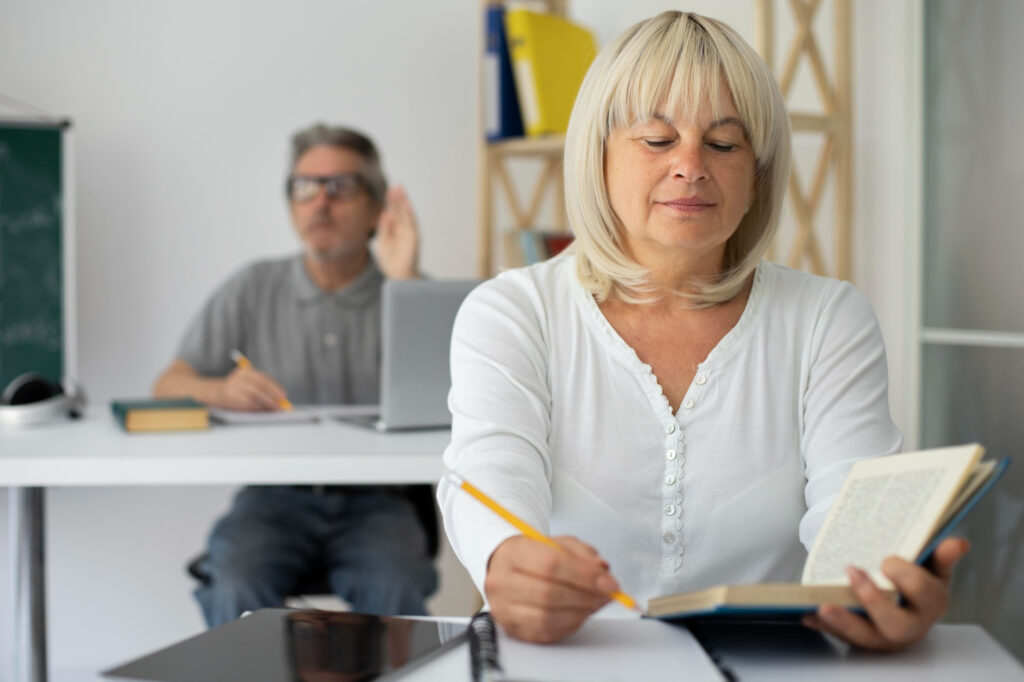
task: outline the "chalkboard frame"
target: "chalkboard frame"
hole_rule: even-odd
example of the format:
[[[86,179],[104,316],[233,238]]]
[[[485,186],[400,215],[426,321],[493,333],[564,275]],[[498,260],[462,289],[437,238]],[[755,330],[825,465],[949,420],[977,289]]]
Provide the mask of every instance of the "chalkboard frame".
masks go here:
[[[77,252],[76,201],[74,177],[74,134],[71,120],[64,118],[34,117],[22,117],[0,113],[0,128],[57,130],[60,134],[61,215],[62,271],[62,346],[63,366],[60,381],[65,393],[71,396],[79,391],[78,375],[76,258]]]

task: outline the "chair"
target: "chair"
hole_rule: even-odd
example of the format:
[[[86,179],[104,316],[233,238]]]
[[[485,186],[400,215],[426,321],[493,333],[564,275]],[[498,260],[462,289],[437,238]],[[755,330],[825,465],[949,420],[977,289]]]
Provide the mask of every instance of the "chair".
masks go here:
[[[439,546],[439,526],[433,488],[428,484],[407,485],[406,494],[413,505],[418,519],[426,532],[428,554],[432,559],[437,557]],[[314,567],[300,583],[295,595],[319,595],[332,593],[327,578],[326,567]],[[209,584],[211,577],[201,567],[209,555],[206,551],[187,562],[186,572],[201,584]]]

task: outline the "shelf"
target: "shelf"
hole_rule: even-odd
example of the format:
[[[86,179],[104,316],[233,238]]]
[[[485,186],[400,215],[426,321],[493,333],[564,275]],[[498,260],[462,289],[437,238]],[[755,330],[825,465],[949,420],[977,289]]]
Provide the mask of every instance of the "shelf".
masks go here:
[[[498,236],[508,229],[532,229],[540,225],[547,229],[567,229],[562,172],[562,157],[565,139],[563,134],[532,138],[528,137],[508,139],[490,143],[485,141],[484,105],[478,96],[478,184],[477,269],[479,278],[487,278],[507,259]],[[487,81],[483,56],[487,41],[486,30],[480,33],[478,72],[481,93],[486,91]],[[550,14],[567,17],[568,0],[538,0]],[[479,7],[485,8],[493,4],[506,4],[504,0],[481,0]],[[551,209],[551,217],[543,220],[540,215],[542,207]]]
[[[551,135],[538,138],[514,138],[486,144],[488,150],[500,156],[529,156],[562,154],[565,139],[564,135]]]

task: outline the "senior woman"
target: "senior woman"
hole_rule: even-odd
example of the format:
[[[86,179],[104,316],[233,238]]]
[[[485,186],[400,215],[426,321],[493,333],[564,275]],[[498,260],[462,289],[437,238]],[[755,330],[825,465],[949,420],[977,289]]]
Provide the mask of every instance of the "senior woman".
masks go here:
[[[567,254],[529,268],[510,271],[480,286],[465,302],[455,324],[452,345],[453,438],[444,462],[527,522],[558,537],[562,552],[527,538],[444,480],[437,493],[452,546],[487,599],[496,620],[513,636],[532,641],[555,641],[573,632],[619,588],[643,601],[653,597],[724,583],[797,580],[807,552],[851,465],[859,459],[899,451],[903,439],[888,413],[886,356],[876,319],[867,301],[850,285],[761,261],[777,225],[790,164],[789,120],[773,77],[757,55],[730,27],[692,13],[666,12],[629,29],[597,57],[581,87],[566,135],[565,197],[576,244]],[[882,568],[907,599],[902,607],[886,601],[863,572],[851,568],[850,577],[867,617],[828,604],[804,623],[877,650],[899,648],[918,640],[945,610],[951,568],[967,549],[965,540],[949,540],[937,550],[931,571],[891,557]]]

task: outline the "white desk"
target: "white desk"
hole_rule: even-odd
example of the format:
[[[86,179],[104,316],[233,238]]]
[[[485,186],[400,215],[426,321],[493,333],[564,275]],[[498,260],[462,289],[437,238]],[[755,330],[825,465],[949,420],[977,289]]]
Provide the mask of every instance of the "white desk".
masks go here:
[[[693,630],[654,620],[591,619],[577,632],[556,645],[531,645],[499,635],[498,657],[509,679],[537,682],[633,682],[637,680],[686,680],[690,682],[721,682],[726,679],[759,682],[818,682],[822,680],[889,682],[1023,681],[1024,668],[979,627],[971,625],[937,625],[922,642],[898,654],[875,654],[856,650],[794,624],[739,623],[693,626]],[[288,610],[268,608],[116,667],[117,679],[210,682],[233,679],[269,682],[297,679],[299,660],[305,662],[308,679],[352,679],[380,665],[383,650],[400,651],[370,644],[373,637],[342,636],[342,631],[320,630],[320,637],[303,637],[287,625]],[[411,682],[470,682],[471,676],[469,645],[462,641],[416,667],[403,671],[402,679]],[[443,642],[455,634],[451,627],[467,619],[433,619]]]
[[[879,654],[855,650],[798,626],[735,625],[700,640],[732,677],[742,682],[864,682],[950,682],[977,681],[1024,682],[1024,667],[977,625],[936,625],[922,642],[898,654]],[[531,645],[503,640],[498,644],[501,661],[510,678],[543,682],[631,682],[635,680],[699,679],[705,674],[681,639],[673,643],[670,633],[650,638],[642,645],[619,645],[602,636],[615,629],[615,623],[589,623],[571,639],[556,645]],[[471,682],[468,648],[463,645],[423,664],[408,675],[409,682]],[[673,645],[677,663],[666,662],[664,647]],[[604,662],[597,675],[588,659],[595,658]],[[662,623],[636,623],[674,631],[675,627]],[[611,662],[601,650],[619,646]],[[686,675],[687,665],[695,667],[695,675]]]
[[[95,407],[78,420],[30,428],[0,431],[0,485],[10,487],[10,511],[14,631],[13,682],[46,682],[44,518],[43,514],[44,488],[54,486],[294,484],[382,484],[437,483],[443,471],[441,455],[451,438],[448,430],[383,433],[334,420],[317,423],[246,426],[217,426],[201,432],[126,434],[116,424],[106,407]]]

